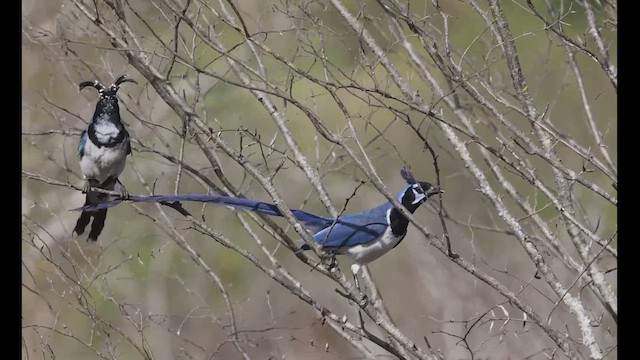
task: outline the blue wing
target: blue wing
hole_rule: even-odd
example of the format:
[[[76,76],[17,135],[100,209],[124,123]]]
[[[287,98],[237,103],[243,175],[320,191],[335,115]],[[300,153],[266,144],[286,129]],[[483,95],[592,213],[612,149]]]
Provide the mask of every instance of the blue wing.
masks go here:
[[[78,154],[80,157],[81,159],[84,155],[84,150],[86,142],[88,137],[87,132],[87,130],[84,130],[81,134],[81,136],[78,148]]]
[[[282,216],[280,210],[273,204],[242,198],[215,195],[195,194],[184,194],[180,195],[167,195],[145,196],[131,196],[125,201],[138,202],[153,202],[157,203],[183,201],[190,201],[219,204],[232,207],[236,209],[241,209],[253,211],[274,216]],[[326,227],[333,223],[333,219],[320,216],[300,210],[292,209],[292,212],[295,218],[304,223],[306,227],[313,231],[317,231]],[[115,200],[85,206],[71,210],[75,211],[98,210],[115,206],[125,200],[120,198]]]
[[[369,243],[382,236],[387,228],[387,225],[385,221],[352,222],[340,220],[334,225],[326,228],[314,235],[314,240],[325,248],[334,249],[346,247],[351,247]],[[306,243],[302,248],[306,251]]]
[[[387,228],[388,222],[388,211],[394,206],[387,202],[373,208],[357,213],[348,215],[340,216],[337,220],[334,225],[326,228],[314,235],[314,240],[325,248],[333,248],[350,247],[369,243],[382,236]],[[303,250],[308,249],[304,245]]]

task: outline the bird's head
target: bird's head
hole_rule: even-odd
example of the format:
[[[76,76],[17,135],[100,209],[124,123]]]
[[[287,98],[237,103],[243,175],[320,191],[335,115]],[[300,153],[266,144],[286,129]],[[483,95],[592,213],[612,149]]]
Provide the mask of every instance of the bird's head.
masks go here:
[[[114,83],[108,87],[105,86],[97,80],[91,81],[86,81],[79,84],[79,90],[89,86],[93,87],[98,90],[100,98],[97,103],[94,118],[101,115],[119,114],[118,100],[116,95],[121,84],[125,82],[132,82],[137,84],[137,82],[126,75],[122,75],[116,79]]]
[[[402,168],[401,173],[402,177],[406,180],[408,184],[398,196],[398,200],[412,213],[431,196],[436,194],[443,193],[444,191],[428,182],[420,181],[415,180],[413,176],[407,168]]]

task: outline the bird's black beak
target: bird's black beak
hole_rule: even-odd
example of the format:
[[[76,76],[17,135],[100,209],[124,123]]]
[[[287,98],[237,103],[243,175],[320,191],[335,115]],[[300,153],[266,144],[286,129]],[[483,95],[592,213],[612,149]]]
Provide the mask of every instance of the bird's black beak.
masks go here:
[[[434,187],[436,186],[432,187],[425,193],[429,196],[441,193],[444,193],[444,190],[442,190],[438,187]]]

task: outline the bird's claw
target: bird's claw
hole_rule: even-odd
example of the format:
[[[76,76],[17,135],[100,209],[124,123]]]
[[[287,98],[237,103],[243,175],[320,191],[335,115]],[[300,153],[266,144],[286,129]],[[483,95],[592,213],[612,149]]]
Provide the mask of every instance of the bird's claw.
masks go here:
[[[120,191],[121,196],[123,199],[127,199],[131,196],[130,195],[127,189],[123,186],[121,186]]]
[[[322,259],[322,261],[325,265],[326,266],[328,271],[332,271],[334,269],[338,267],[338,262],[335,256],[331,254],[328,255],[328,256]]]
[[[367,295],[365,294],[363,294],[363,296],[358,305],[363,308],[370,304],[370,301]]]

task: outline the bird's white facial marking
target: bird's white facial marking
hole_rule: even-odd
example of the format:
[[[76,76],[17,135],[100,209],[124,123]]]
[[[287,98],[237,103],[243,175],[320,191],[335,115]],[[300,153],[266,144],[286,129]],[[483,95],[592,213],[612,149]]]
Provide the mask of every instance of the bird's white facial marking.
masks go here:
[[[426,198],[426,195],[420,190],[419,189],[420,184],[414,184],[411,188],[414,194],[414,200],[412,203],[412,204],[416,204]]]

